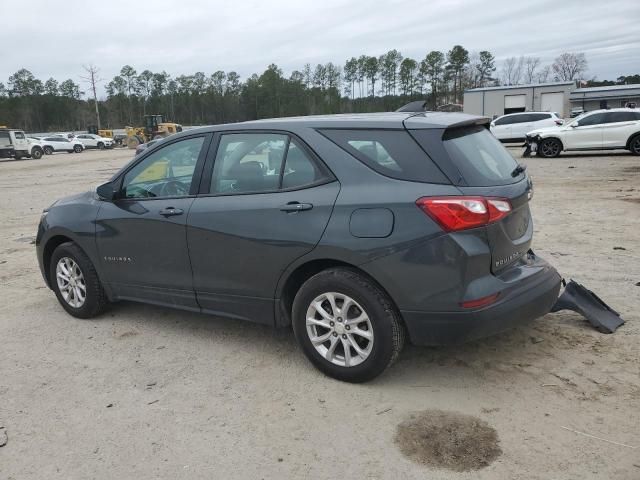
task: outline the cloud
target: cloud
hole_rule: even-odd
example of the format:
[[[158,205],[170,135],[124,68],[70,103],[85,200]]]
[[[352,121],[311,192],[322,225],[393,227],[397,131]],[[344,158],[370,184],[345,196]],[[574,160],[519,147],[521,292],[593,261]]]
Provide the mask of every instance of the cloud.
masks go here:
[[[157,0],[152,5],[139,8],[129,2],[117,0],[99,3],[74,0],[55,7],[45,0],[24,0],[17,5],[28,24],[41,27],[25,29],[22,22],[6,22],[0,30],[0,42],[4,46],[0,71],[1,83],[20,68],[27,68],[43,81],[51,76],[59,80],[70,78],[79,83],[83,64],[92,63],[99,67],[105,83],[118,73],[122,65],[129,64],[138,70],[166,71],[173,75],[235,70],[244,78],[255,72],[262,72],[269,63],[276,63],[286,72],[302,68],[305,63],[333,62],[342,65],[347,58],[363,54],[378,55],[395,47],[405,56],[421,59],[431,50],[447,50],[457,43],[471,51],[490,50],[500,61],[509,56],[532,55],[541,57],[544,65],[564,51],[584,52],[589,62],[589,75],[602,79],[637,73],[640,37],[637,33],[640,11],[636,0],[611,0],[600,2],[541,0],[535,3],[506,0],[389,0],[382,2],[339,0],[279,0],[191,1]]]

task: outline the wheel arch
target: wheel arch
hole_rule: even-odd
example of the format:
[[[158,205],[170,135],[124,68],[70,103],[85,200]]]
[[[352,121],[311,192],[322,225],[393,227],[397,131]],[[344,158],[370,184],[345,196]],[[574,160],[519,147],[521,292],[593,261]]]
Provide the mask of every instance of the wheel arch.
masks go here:
[[[640,131],[637,131],[630,135],[626,142],[625,147],[626,149],[630,149],[631,143],[632,140],[637,137],[640,136]]]
[[[43,272],[48,285],[51,289],[50,264],[52,255],[56,248],[64,243],[75,243],[81,249],[82,249],[72,238],[66,235],[62,234],[56,234],[48,239],[44,245],[43,250]]]
[[[308,279],[320,272],[332,268],[336,268],[340,267],[352,270],[365,277],[386,294],[395,309],[402,320],[400,311],[393,298],[389,293],[378,281],[365,271],[354,264],[341,260],[329,258],[316,258],[305,262],[297,266],[279,282],[279,289],[276,293],[275,312],[275,325],[278,327],[283,327],[291,325],[291,315],[294,298],[301,287]]]
[[[44,277],[48,287],[51,288],[50,267],[51,258],[53,253],[57,247],[65,243],[72,243],[78,247],[89,259],[93,265],[101,282],[109,300],[113,300],[114,297],[110,287],[105,281],[102,270],[102,266],[98,262],[96,257],[83,246],[81,241],[78,240],[73,233],[65,230],[59,230],[49,236],[43,243],[42,248],[42,269]]]
[[[560,143],[561,149],[561,151],[564,151],[564,144],[562,139],[558,136],[554,135],[551,135],[543,138],[541,138],[541,142],[547,140],[552,139],[556,140]]]

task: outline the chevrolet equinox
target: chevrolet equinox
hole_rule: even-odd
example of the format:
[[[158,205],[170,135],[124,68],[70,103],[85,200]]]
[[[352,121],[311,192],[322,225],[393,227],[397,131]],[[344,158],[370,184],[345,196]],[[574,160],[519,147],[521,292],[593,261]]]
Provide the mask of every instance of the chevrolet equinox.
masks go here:
[[[559,293],[561,276],[531,250],[533,226],[529,206],[533,187],[526,172],[488,131],[489,119],[457,113],[422,112],[319,116],[275,119],[200,128],[173,135],[142,153],[96,190],[61,199],[43,212],[37,235],[37,255],[44,279],[68,314],[84,319],[100,314],[112,301],[132,300],[261,323],[278,327],[292,326],[301,350],[323,373],[344,381],[360,382],[375,378],[396,360],[406,338],[416,345],[442,345],[472,340],[523,324],[549,312]]]

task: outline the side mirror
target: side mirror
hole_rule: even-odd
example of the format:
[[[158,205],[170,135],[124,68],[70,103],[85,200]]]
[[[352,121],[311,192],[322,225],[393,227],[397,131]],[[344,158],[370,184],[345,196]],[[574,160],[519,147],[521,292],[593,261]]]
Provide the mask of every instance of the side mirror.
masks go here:
[[[100,199],[107,201],[111,201],[115,199],[116,195],[116,191],[113,184],[110,182],[97,186],[96,192]]]
[[[573,128],[577,128],[576,127],[580,126],[579,123],[580,122],[575,122],[571,124],[572,129]]]

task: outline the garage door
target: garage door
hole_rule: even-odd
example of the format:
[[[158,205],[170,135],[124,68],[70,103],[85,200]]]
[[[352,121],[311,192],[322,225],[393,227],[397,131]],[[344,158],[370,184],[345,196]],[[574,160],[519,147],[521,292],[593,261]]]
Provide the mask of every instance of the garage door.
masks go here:
[[[564,115],[564,94],[561,92],[557,92],[553,93],[541,93],[541,111],[556,112],[562,118]]]
[[[507,114],[511,113],[524,112],[526,108],[526,95],[522,94],[523,95],[508,95],[504,97],[504,113]]]

